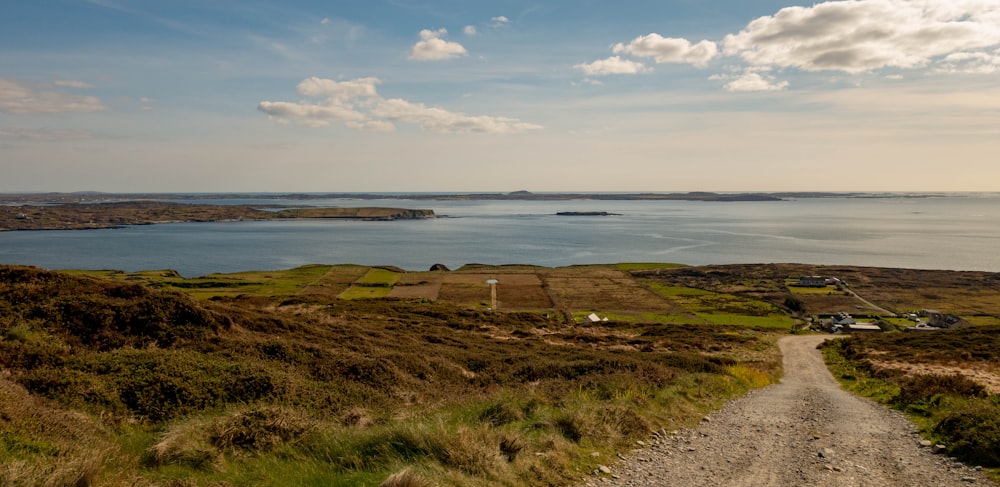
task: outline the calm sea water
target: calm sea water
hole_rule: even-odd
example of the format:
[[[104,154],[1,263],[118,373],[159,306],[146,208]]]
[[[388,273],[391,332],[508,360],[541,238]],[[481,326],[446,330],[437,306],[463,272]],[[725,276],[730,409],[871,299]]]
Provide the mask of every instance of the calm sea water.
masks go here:
[[[217,272],[282,269],[313,263],[335,264],[394,265],[410,270],[423,270],[438,262],[454,268],[467,263],[561,265],[628,262],[673,262],[697,265],[710,264],[792,262],[1000,272],[1000,193],[922,198],[812,198],[775,202],[589,201],[462,201],[344,200],[275,201],[231,200],[225,202],[296,206],[379,206],[430,208],[447,219],[381,222],[321,220],[166,224],[130,227],[116,230],[0,232],[0,263],[34,265],[51,269],[119,269],[124,271],[173,269],[188,277]],[[555,216],[560,211],[607,211],[621,215],[598,217]]]

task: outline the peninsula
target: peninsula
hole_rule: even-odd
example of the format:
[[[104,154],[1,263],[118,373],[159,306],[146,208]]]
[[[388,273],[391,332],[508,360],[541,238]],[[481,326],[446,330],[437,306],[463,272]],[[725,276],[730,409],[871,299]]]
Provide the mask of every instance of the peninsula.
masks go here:
[[[134,225],[185,222],[242,221],[319,218],[329,219],[388,220],[436,218],[434,210],[372,207],[294,208],[285,209],[240,205],[193,204],[159,201],[137,200],[94,203],[71,202],[14,206],[0,206],[0,231],[30,230],[108,229]]]

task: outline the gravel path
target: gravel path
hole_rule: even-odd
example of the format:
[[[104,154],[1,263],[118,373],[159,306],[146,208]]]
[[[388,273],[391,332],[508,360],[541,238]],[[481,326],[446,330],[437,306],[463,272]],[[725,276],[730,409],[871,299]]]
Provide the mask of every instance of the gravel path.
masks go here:
[[[780,384],[754,391],[705,419],[697,429],[659,434],[584,481],[581,487],[604,486],[804,486],[994,486],[981,472],[931,452],[931,448],[923,446],[914,426],[898,413],[844,391],[828,372],[816,347],[826,336],[788,336],[778,340],[784,359],[785,376]]]

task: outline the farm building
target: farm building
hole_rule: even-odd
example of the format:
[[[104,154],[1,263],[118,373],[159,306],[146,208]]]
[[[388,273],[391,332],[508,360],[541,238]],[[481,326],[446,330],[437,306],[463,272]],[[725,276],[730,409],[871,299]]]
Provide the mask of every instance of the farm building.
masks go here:
[[[823,328],[827,331],[833,333],[877,332],[883,331],[877,324],[865,322],[858,322],[849,314],[845,312],[839,312],[828,321],[823,324]]]
[[[951,328],[963,328],[972,326],[972,324],[957,316],[943,313],[938,311],[925,309],[920,312],[920,316],[927,318],[927,324],[933,327],[950,329]]]
[[[803,287],[823,287],[827,286],[827,278],[820,276],[801,276],[797,282],[796,286]]]

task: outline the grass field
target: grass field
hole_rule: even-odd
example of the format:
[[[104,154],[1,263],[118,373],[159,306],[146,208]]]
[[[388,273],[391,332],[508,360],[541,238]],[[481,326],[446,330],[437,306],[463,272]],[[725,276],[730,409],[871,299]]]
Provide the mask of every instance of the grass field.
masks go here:
[[[981,325],[1000,323],[1000,288],[992,275],[787,264],[686,267],[645,263],[571,267],[469,265],[454,271],[408,272],[401,269],[329,264],[186,279],[171,271],[55,273],[0,265],[0,485],[377,485],[395,473],[414,482],[411,485],[570,485],[654,430],[694,424],[706,410],[753,387],[762,387],[781,373],[774,339],[792,328],[793,319],[818,310],[838,311],[857,302],[846,296],[795,292],[786,286],[789,276],[821,274],[845,278],[861,294],[878,304],[923,308],[917,297],[934,289],[933,300]],[[942,371],[958,366],[997,375],[995,351],[1000,349],[989,327],[986,335],[932,335],[911,338],[905,333],[852,340],[840,352],[860,390],[890,401],[906,391],[904,363]],[[996,416],[988,403],[996,396],[937,401],[962,407],[928,413],[933,430],[947,415],[966,407]],[[498,310],[490,311],[490,279],[497,279]],[[786,308],[794,296],[806,307],[805,312]],[[906,408],[930,411],[927,400]],[[608,322],[585,322],[595,312]]]
[[[787,314],[772,304],[735,295],[684,287],[667,286],[651,281],[650,286],[658,293],[707,323],[725,325],[742,325],[791,329],[793,321]]]
[[[567,281],[595,274],[603,285],[630,277],[616,269],[476,268],[454,273],[404,273],[392,269],[351,266],[309,266],[288,271],[256,272],[183,279],[171,273],[55,273],[0,265],[0,419],[0,485],[375,485],[404,470],[420,485],[568,485],[652,431],[694,423],[709,408],[778,376],[779,365],[772,332],[742,327],[658,322],[656,312],[623,310],[642,319],[597,325],[568,325],[553,308],[485,313],[481,302],[489,296],[484,276],[497,277],[506,303],[542,304],[550,272]],[[383,296],[400,289],[467,289],[473,306],[431,299],[374,298],[362,292],[373,289]],[[578,292],[574,301],[588,306],[605,298]],[[656,295],[634,280],[629,289],[646,292],[638,303]],[[582,289],[583,282],[572,281],[559,289]]]
[[[339,294],[339,298],[344,299],[364,299],[383,298],[388,296],[392,290],[394,286],[402,277],[403,273],[381,268],[371,268],[362,276],[356,280],[346,289]]]

